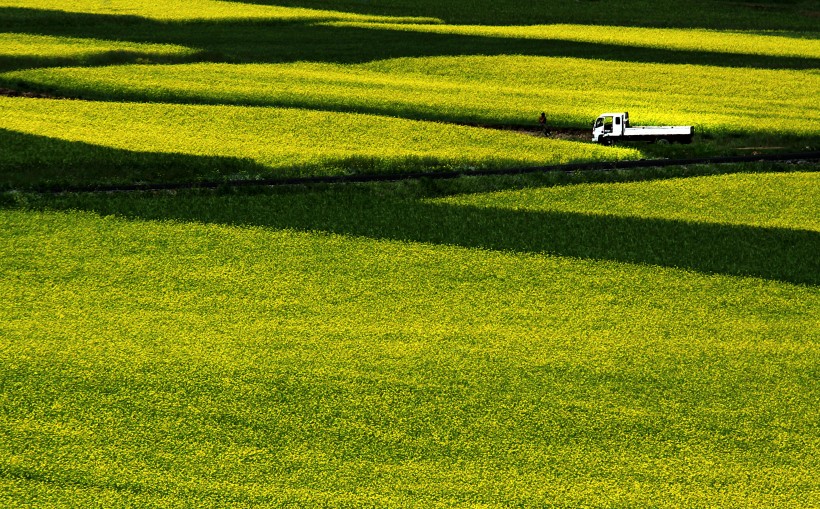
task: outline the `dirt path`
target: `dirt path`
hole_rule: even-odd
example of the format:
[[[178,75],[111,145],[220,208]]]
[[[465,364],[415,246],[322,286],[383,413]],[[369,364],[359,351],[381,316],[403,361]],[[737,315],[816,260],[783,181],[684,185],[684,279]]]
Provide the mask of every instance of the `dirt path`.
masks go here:
[[[684,159],[633,160],[589,163],[574,163],[534,167],[509,168],[490,170],[467,170],[461,171],[347,175],[259,179],[222,181],[151,183],[102,185],[98,184],[55,186],[44,186],[40,188],[12,189],[4,192],[28,192],[48,194],[73,193],[142,192],[149,191],[173,191],[189,189],[218,189],[228,187],[237,188],[329,184],[367,183],[422,179],[450,179],[469,176],[506,175],[518,175],[538,173],[561,172],[567,173],[590,172],[595,173],[644,168],[661,168],[675,166],[734,164],[745,163],[775,162],[802,166],[803,171],[820,171],[820,152],[805,152],[789,154],[770,154],[750,156],[710,157]]]
[[[5,88],[0,87],[0,96],[13,97],[38,98],[39,99],[59,99],[68,100],[73,99],[68,97],[64,97],[43,93],[28,91],[23,91]]]
[[[455,122],[442,122],[457,125],[487,129],[506,131],[511,131],[523,134],[540,137],[543,136],[541,127],[537,125],[515,125],[493,124],[477,123]],[[581,140],[588,141],[591,136],[591,130],[587,129],[556,127],[550,127],[551,133],[549,137],[553,139],[558,139],[576,141]]]

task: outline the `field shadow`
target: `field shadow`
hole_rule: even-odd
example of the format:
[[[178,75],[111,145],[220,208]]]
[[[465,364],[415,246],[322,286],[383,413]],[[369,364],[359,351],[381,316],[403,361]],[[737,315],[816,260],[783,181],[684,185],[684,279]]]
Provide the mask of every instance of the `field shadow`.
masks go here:
[[[195,181],[213,179],[223,179],[229,176],[251,177],[270,170],[251,159],[231,157],[202,157],[184,154],[143,152],[118,149],[97,145],[17,132],[0,127],[0,190],[15,188],[32,188],[44,190],[70,185],[88,185],[125,184],[137,182]]]
[[[183,61],[199,61],[233,63],[271,63],[306,61],[340,63],[360,63],[391,58],[474,55],[518,55],[585,58],[602,60],[773,69],[805,69],[820,68],[820,59],[657,49],[557,40],[540,40],[368,29],[369,28],[318,25],[313,22],[256,20],[223,21],[162,22],[131,16],[81,14],[22,8],[0,8],[0,32],[106,39],[142,43],[175,44],[196,50],[197,55],[184,57]],[[49,66],[54,64],[44,58],[39,64],[26,62],[30,66]]]
[[[414,16],[438,18],[449,24],[522,25],[561,23],[647,27],[665,27],[752,30],[771,30],[775,18],[777,28],[788,30],[816,30],[816,24],[806,17],[805,9],[795,0],[760,0],[753,2],[740,2],[732,0],[671,2],[664,5],[656,0],[623,0],[616,2],[593,0],[580,0],[560,2],[523,2],[519,0],[473,0],[467,5],[457,0],[378,0],[356,1],[300,0],[239,0],[243,3],[315,9],[330,9],[369,15],[404,17]],[[679,15],[669,15],[677,10]]]
[[[157,188],[162,189],[218,188],[232,185],[236,187],[256,187],[260,180],[275,180],[281,183],[287,179],[380,177],[387,182],[397,175],[452,172],[467,168],[468,162],[456,167],[451,158],[420,154],[408,154],[403,157],[386,158],[368,155],[342,154],[285,166],[269,166],[252,158],[227,155],[199,155],[181,152],[143,151],[111,147],[95,143],[67,140],[56,137],[22,132],[0,127],[0,192],[8,191],[53,193]],[[522,165],[514,160],[488,161],[482,168],[488,171]],[[21,101],[41,100],[34,98],[26,98]]]
[[[405,196],[383,185],[350,185],[308,189],[290,188],[252,192],[194,192],[172,195],[159,193],[77,194],[32,198],[27,207],[57,210],[83,210],[141,220],[168,220],[321,232],[376,239],[426,243],[520,253],[547,253],[553,255],[670,267],[710,274],[757,277],[791,283],[820,285],[820,233],[806,230],[688,222],[675,220],[601,215],[556,211],[528,211],[456,205],[429,201],[424,197],[437,195],[435,191],[425,192],[423,182],[415,192]]]
[[[427,198],[483,191],[473,183],[445,184],[430,180],[418,180],[413,183],[393,183],[249,189],[239,192],[226,187],[218,192],[132,193],[25,194],[24,206],[61,210],[84,210],[142,220],[170,220],[326,232],[344,235],[527,253],[548,253],[563,256],[675,267],[707,273],[752,276],[795,283],[820,284],[820,233],[808,231],[550,211],[526,211],[475,207],[433,202]],[[46,190],[76,185],[128,184],[138,182],[189,182],[270,176],[272,169],[243,158],[129,151],[0,129],[0,189],[23,188]],[[549,185],[570,185],[580,180],[559,174],[519,178],[491,177],[488,191]],[[679,177],[680,173],[664,172],[634,176],[639,180]],[[5,194],[0,202],[5,207],[21,206],[14,194]],[[614,178],[608,174],[593,175],[593,181],[607,182]]]

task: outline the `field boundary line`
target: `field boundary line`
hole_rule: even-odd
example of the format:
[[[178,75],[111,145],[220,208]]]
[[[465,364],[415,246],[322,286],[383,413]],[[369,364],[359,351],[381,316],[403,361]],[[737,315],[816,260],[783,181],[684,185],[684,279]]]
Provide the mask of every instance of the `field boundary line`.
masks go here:
[[[470,176],[507,176],[544,173],[608,172],[618,170],[712,164],[728,164],[770,162],[782,162],[795,164],[806,161],[820,161],[820,151],[799,153],[750,155],[746,156],[730,156],[672,159],[631,160],[602,162],[572,163],[553,165],[477,170],[433,171],[398,173],[289,177],[255,179],[219,180],[158,183],[104,184],[38,186],[26,189],[8,189],[3,193],[29,193],[46,194],[165,191],[196,189],[215,189],[229,187],[265,187],[330,184],[391,182],[424,179],[451,179]]]

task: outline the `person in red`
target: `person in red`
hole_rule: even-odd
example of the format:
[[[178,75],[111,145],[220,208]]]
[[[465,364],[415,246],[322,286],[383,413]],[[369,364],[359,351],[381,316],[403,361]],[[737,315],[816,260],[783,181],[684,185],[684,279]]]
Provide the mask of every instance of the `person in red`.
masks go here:
[[[544,136],[548,136],[551,134],[549,129],[547,125],[547,121],[545,111],[540,114],[539,120],[539,124],[541,128],[541,130],[544,135]]]

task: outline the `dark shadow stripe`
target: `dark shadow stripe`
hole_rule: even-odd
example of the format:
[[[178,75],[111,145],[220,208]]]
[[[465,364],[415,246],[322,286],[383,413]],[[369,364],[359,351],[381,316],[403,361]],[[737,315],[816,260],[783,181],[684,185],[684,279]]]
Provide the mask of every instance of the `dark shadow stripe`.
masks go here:
[[[221,21],[161,22],[139,17],[69,13],[25,8],[0,8],[0,31],[60,36],[87,37],[134,42],[172,44],[185,46],[199,51],[197,59],[201,61],[233,63],[268,63],[305,61],[343,63],[360,63],[391,58],[476,55],[518,55],[568,57],[630,62],[709,65],[713,66],[770,69],[820,69],[820,59],[658,49],[568,41],[486,37],[469,35],[427,33],[316,25],[315,21],[225,20]],[[43,66],[52,65],[44,58]]]
[[[439,18],[450,24],[522,25],[562,23],[669,28],[667,27],[744,30],[770,30],[774,29],[813,30],[817,28],[805,11],[806,5],[794,5],[798,0],[759,0],[746,2],[735,0],[709,0],[668,2],[623,0],[616,2],[581,0],[558,2],[523,2],[519,0],[471,0],[467,9],[460,0],[360,0],[340,2],[338,8],[364,15],[417,16]],[[318,9],[334,9],[333,2],[326,0],[241,0],[242,3]]]
[[[26,206],[57,210],[85,210],[139,220],[166,220],[248,226],[305,231],[320,231],[350,236],[456,246],[522,253],[533,253],[679,268],[709,274],[756,277],[792,283],[820,285],[820,233],[806,230],[567,212],[514,210],[425,202],[418,197],[404,198],[366,186],[340,186],[309,191],[244,193],[164,194],[74,194],[41,197]]]
[[[505,176],[557,172],[571,173],[578,172],[597,172],[649,168],[663,168],[676,166],[736,164],[763,162],[782,162],[815,161],[820,160],[820,151],[806,153],[774,154],[676,159],[621,161],[586,163],[575,163],[556,165],[480,170],[414,172],[398,173],[296,177],[251,179],[156,183],[65,185],[44,185],[34,186],[28,189],[15,189],[14,192],[65,193],[128,192],[151,191],[167,191],[191,189],[214,189],[228,187],[242,188],[255,187],[295,186],[331,184],[390,182],[423,179],[451,179],[473,176]],[[810,166],[806,171],[820,171],[816,166]],[[178,155],[181,159],[188,156]]]

